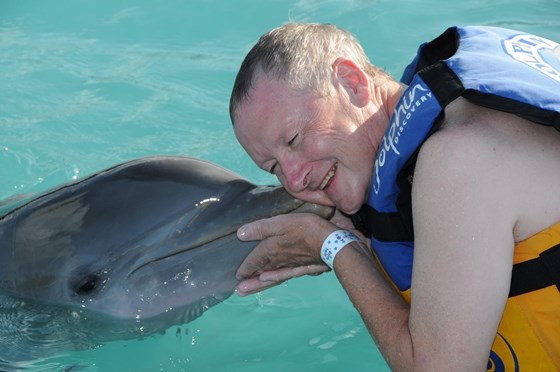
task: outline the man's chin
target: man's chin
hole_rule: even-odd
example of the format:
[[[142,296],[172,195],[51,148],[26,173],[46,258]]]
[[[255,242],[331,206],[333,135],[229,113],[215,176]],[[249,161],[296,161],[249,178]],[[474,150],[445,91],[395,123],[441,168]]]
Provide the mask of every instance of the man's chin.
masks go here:
[[[358,212],[359,209],[361,208],[362,204],[357,204],[359,205],[343,205],[337,206],[337,209],[347,215],[352,215]]]

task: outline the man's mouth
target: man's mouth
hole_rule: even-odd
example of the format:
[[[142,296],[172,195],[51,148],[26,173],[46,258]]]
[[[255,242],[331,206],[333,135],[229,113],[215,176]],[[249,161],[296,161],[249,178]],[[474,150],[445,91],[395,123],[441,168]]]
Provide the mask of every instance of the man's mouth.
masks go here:
[[[335,163],[328,173],[324,180],[322,182],[319,188],[320,190],[324,190],[329,184],[331,180],[335,174],[337,167],[337,163]]]

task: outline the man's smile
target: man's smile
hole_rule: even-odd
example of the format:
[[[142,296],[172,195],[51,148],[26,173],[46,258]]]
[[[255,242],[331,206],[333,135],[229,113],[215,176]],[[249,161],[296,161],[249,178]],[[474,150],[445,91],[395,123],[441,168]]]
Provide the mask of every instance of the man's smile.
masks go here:
[[[337,168],[338,163],[335,163],[332,168],[331,168],[322,182],[319,187],[320,190],[324,190],[327,187],[334,176]]]

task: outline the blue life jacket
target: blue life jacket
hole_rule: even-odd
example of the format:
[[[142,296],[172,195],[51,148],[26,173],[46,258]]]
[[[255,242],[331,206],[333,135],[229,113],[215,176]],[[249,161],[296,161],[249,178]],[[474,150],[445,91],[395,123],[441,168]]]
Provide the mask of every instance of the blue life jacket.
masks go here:
[[[411,284],[414,233],[412,226],[411,191],[414,168],[418,151],[425,140],[440,127],[446,105],[461,96],[478,105],[515,114],[536,123],[555,127],[560,131],[560,46],[556,43],[541,37],[506,29],[491,27],[451,27],[433,41],[421,45],[415,58],[405,70],[401,81],[408,86],[397,105],[389,123],[387,131],[379,146],[368,200],[356,215],[352,216],[355,226],[371,238],[372,246],[384,270],[401,292],[408,290]],[[560,289],[560,277],[552,278],[548,276],[539,282],[527,283],[527,265],[520,271],[514,266],[510,296],[556,284]],[[536,263],[528,275],[541,270]],[[560,249],[556,258],[560,265]]]

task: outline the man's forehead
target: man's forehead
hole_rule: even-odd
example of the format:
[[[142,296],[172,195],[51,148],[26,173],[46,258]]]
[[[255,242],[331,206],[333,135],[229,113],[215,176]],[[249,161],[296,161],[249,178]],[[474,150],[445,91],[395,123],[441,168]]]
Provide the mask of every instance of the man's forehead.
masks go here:
[[[249,93],[248,99],[244,106],[251,106],[251,101],[259,103],[256,106],[263,108],[273,108],[281,102],[289,98],[293,92],[289,89],[285,83],[279,80],[262,75],[255,80]]]
[[[274,107],[273,90],[268,88],[272,86],[269,82],[262,79],[258,79],[253,86],[247,97],[239,106],[236,115],[234,127],[234,132],[239,142],[255,162],[258,163],[265,149],[270,146],[267,142],[273,134],[270,121]]]
[[[240,105],[237,111],[235,126],[242,131],[259,129],[260,130],[266,127],[279,124],[289,114],[294,102],[291,102],[290,91],[285,85],[277,80],[263,77],[256,80],[248,96]]]
[[[238,108],[234,129],[236,135],[240,143],[255,162],[259,164],[271,157],[276,146],[281,142],[284,132],[289,131],[299,116],[299,94],[289,88],[282,82],[276,79],[264,77],[260,77],[254,83],[249,96]]]

